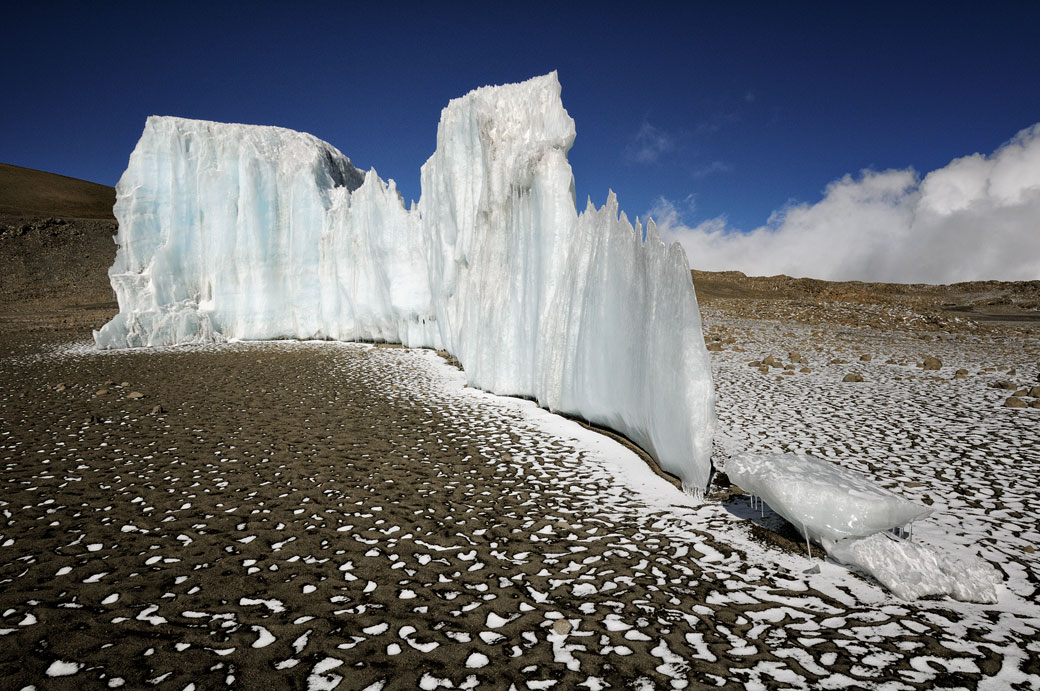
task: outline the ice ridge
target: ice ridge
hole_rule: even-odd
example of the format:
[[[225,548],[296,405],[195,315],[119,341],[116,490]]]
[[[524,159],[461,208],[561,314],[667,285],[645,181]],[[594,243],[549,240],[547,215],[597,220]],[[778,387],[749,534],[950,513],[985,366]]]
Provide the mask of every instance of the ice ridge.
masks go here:
[[[556,72],[516,84],[480,88],[450,102],[442,111],[435,152],[421,170],[422,193],[418,205],[406,209],[393,181],[385,182],[372,170],[362,175],[336,148],[309,135],[287,129],[151,117],[117,187],[118,253],[110,274],[121,312],[94,335],[99,348],[120,348],[241,339],[291,338],[384,341],[446,349],[460,360],[470,385],[496,393],[532,397],[542,406],[617,430],[639,444],[691,491],[707,486],[715,421],[713,390],[698,308],[685,255],[678,244],[665,245],[653,224],[630,223],[611,191],[604,206],[577,213],[568,152],[575,138],[574,123],[563,106]]]

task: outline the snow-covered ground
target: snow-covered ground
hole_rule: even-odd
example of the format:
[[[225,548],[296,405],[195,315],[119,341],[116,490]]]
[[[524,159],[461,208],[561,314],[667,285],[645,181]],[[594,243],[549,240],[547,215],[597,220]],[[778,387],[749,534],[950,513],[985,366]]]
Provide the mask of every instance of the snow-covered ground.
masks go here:
[[[744,352],[713,352],[721,431],[719,455],[750,450],[803,450],[867,473],[894,492],[937,509],[934,516],[915,525],[914,540],[979,555],[1006,574],[1004,590],[996,605],[972,605],[944,599],[906,603],[846,568],[763,542],[754,524],[779,525],[741,498],[695,500],[651,473],[634,454],[607,438],[522,401],[464,389],[462,374],[428,351],[323,343],[268,343],[107,353],[68,347],[41,358],[6,359],[0,371],[40,372],[2,393],[0,585],[0,672],[18,688],[60,676],[80,686],[191,688],[268,684],[314,688],[681,688],[733,684],[756,688],[1036,688],[1040,683],[1037,529],[1032,510],[1037,494],[1038,410],[1007,410],[987,382],[1035,363],[1036,344],[911,340],[893,333],[822,332],[750,321],[731,325]],[[811,373],[763,374],[746,363],[770,353],[785,359],[791,349],[806,356]],[[56,413],[26,414],[25,393],[54,398]],[[928,373],[912,366],[919,352],[943,358],[943,370]],[[858,346],[874,354],[871,362],[826,366],[834,358],[852,360]],[[117,372],[131,381],[99,396],[94,389]],[[840,382],[850,368],[863,372],[865,383]],[[103,422],[86,422],[74,411],[92,409]],[[134,386],[147,390],[139,402],[123,395]],[[968,379],[949,379],[958,366],[973,372]],[[169,410],[161,415],[147,412],[157,399]],[[1001,372],[974,375],[990,363]]]

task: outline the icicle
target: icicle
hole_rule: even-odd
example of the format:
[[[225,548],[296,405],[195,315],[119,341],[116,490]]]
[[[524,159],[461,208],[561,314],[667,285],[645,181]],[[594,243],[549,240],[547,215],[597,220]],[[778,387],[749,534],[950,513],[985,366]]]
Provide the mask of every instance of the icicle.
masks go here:
[[[807,550],[810,561],[812,557],[810,542],[807,530],[803,523],[803,534],[805,538],[806,542]]]

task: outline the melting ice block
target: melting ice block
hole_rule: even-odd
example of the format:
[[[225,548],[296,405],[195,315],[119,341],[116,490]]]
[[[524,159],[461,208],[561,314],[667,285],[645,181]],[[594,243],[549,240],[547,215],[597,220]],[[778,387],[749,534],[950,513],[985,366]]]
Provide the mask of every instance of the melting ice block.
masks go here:
[[[118,253],[110,274],[121,312],[94,335],[98,347],[114,348],[239,339],[320,338],[401,342],[407,346],[445,348],[459,359],[471,385],[496,393],[530,397],[551,410],[577,416],[626,434],[693,491],[707,485],[715,420],[710,366],[688,264],[679,244],[665,245],[653,224],[630,223],[611,192],[604,207],[577,212],[568,153],[575,136],[574,122],[563,107],[555,72],[523,83],[477,89],[443,109],[434,154],[421,169],[422,194],[418,205],[406,209],[392,181],[385,183],[372,170],[362,176],[338,150],[312,136],[279,128],[223,124],[175,118],[150,118],[117,188]]]
[[[970,556],[951,557],[927,545],[898,538],[887,532],[931,515],[932,510],[909,501],[875,485],[863,475],[809,455],[799,454],[766,454],[762,455],[737,455],[727,461],[725,471],[732,482],[750,494],[761,497],[771,508],[810,538],[820,543],[831,557],[841,562],[858,567],[870,574],[900,598],[912,600],[929,595],[949,594],[957,599],[978,602],[997,602],[1000,573],[980,559]]]
[[[932,514],[931,509],[910,502],[876,485],[861,474],[806,454],[737,455],[726,462],[726,474],[732,482],[752,495],[761,497],[774,511],[815,540],[838,540],[850,537],[861,537],[903,526]]]

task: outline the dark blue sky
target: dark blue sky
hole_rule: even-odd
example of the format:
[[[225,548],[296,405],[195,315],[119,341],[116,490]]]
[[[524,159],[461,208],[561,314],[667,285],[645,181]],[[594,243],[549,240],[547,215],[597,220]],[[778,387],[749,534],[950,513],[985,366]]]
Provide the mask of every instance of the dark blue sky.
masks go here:
[[[587,195],[600,205],[612,187],[629,215],[644,215],[660,195],[677,205],[688,224],[724,214],[737,228],[752,228],[790,200],[815,202],[828,182],[861,169],[914,168],[924,173],[964,154],[990,152],[1021,129],[1040,120],[1040,54],[1037,50],[1040,3],[833,3],[714,3],[677,10],[652,3],[628,3],[616,10],[592,5],[405,3],[82,3],[5,7],[0,112],[0,161],[114,185],[150,113],[272,125],[307,131],[337,146],[359,166],[396,179],[406,198],[419,198],[419,167],[433,151],[438,114],[447,101],[479,86],[517,81],[556,69],[578,134],[571,156],[581,208]]]

